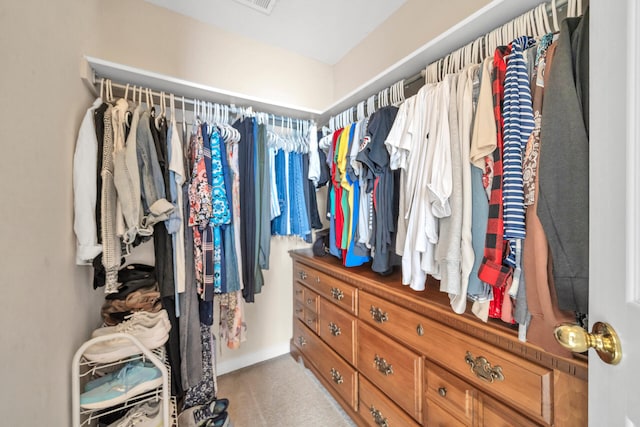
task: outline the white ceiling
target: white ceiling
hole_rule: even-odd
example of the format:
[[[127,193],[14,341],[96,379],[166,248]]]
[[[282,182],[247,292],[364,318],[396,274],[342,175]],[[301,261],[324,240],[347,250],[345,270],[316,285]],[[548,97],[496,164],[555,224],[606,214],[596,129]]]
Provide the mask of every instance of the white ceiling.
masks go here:
[[[231,32],[235,33],[295,52],[333,66],[336,63],[403,4],[405,0],[277,0],[271,14],[267,15],[231,0],[145,0],[148,2]]]

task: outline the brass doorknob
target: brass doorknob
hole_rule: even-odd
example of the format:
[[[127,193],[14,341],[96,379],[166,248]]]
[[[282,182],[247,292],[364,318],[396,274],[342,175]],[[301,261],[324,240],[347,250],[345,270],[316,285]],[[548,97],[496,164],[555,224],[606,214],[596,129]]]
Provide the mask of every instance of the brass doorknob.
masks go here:
[[[571,323],[564,323],[555,327],[554,332],[554,336],[559,343],[566,348],[574,352],[581,353],[586,351],[590,348],[594,348],[601,359],[606,363],[615,365],[620,362],[622,355],[621,347],[619,338],[616,332],[609,324],[602,322],[596,322],[593,326],[592,333],[589,333],[579,326]]]

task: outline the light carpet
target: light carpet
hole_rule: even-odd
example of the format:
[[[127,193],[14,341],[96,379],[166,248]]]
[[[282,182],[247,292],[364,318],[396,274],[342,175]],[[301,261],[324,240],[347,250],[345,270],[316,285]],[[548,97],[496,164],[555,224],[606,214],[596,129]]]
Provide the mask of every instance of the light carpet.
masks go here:
[[[229,412],[233,427],[355,427],[355,425],[308,369],[287,354],[270,360],[223,375],[218,378],[218,398],[229,398]]]

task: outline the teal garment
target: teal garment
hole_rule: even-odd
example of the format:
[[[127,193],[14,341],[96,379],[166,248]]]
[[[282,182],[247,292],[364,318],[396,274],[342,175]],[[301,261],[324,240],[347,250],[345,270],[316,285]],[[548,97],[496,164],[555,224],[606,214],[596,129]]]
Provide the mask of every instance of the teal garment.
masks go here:
[[[228,202],[222,164],[220,144],[220,135],[215,127],[209,139],[211,154],[211,167],[210,171],[211,191],[212,213],[210,220],[210,225],[213,231],[213,281],[214,293],[221,293],[223,288],[226,287],[223,283],[226,279],[222,271],[222,233],[221,226],[231,222],[231,211]]]

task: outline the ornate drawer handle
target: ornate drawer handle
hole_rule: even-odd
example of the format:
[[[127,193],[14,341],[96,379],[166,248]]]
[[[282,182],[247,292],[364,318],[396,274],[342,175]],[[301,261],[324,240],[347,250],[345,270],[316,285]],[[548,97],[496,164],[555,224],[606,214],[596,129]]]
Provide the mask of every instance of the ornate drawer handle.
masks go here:
[[[298,274],[300,279],[305,280],[306,280],[308,276],[306,272],[304,271],[299,271]]]
[[[311,305],[312,304],[314,303],[314,299],[312,298],[308,298],[307,300],[307,304]]]
[[[373,418],[377,426],[382,427],[389,427],[389,425],[387,419],[383,417],[382,413],[378,410],[372,405],[371,405],[369,409],[369,411]]]
[[[392,374],[393,374],[393,370],[392,365],[388,364],[384,358],[382,358],[376,354],[374,358],[374,364],[378,371],[382,373],[383,375],[388,376]]]
[[[441,397],[446,397],[447,391],[445,387],[440,387],[439,389],[438,387],[438,392]]]
[[[331,294],[333,298],[339,301],[341,301],[344,297],[344,295],[343,291],[338,288],[335,287],[331,289]]]
[[[312,325],[315,321],[315,319],[307,319],[307,323],[310,325]]]
[[[499,366],[492,367],[486,358],[482,356],[480,356],[474,359],[473,355],[467,350],[465,358],[465,362],[470,365],[472,372],[479,378],[487,382],[492,383],[495,381],[504,381],[505,378],[502,372],[502,368]]]
[[[373,306],[372,305],[369,311],[374,321],[378,323],[383,323],[387,321],[388,321],[388,315],[385,311],[384,313],[380,308]]]
[[[418,336],[423,336],[424,334],[424,328],[422,324],[418,324],[416,331]]]
[[[304,346],[306,345],[306,341],[304,337],[303,336],[299,336],[298,338],[298,342],[300,346]]]
[[[342,375],[335,369],[333,368],[332,367],[330,372],[333,380],[336,384],[342,384],[344,381]]]
[[[337,336],[341,335],[341,329],[339,326],[332,322],[330,322],[329,325],[328,324],[331,335],[338,337]]]

